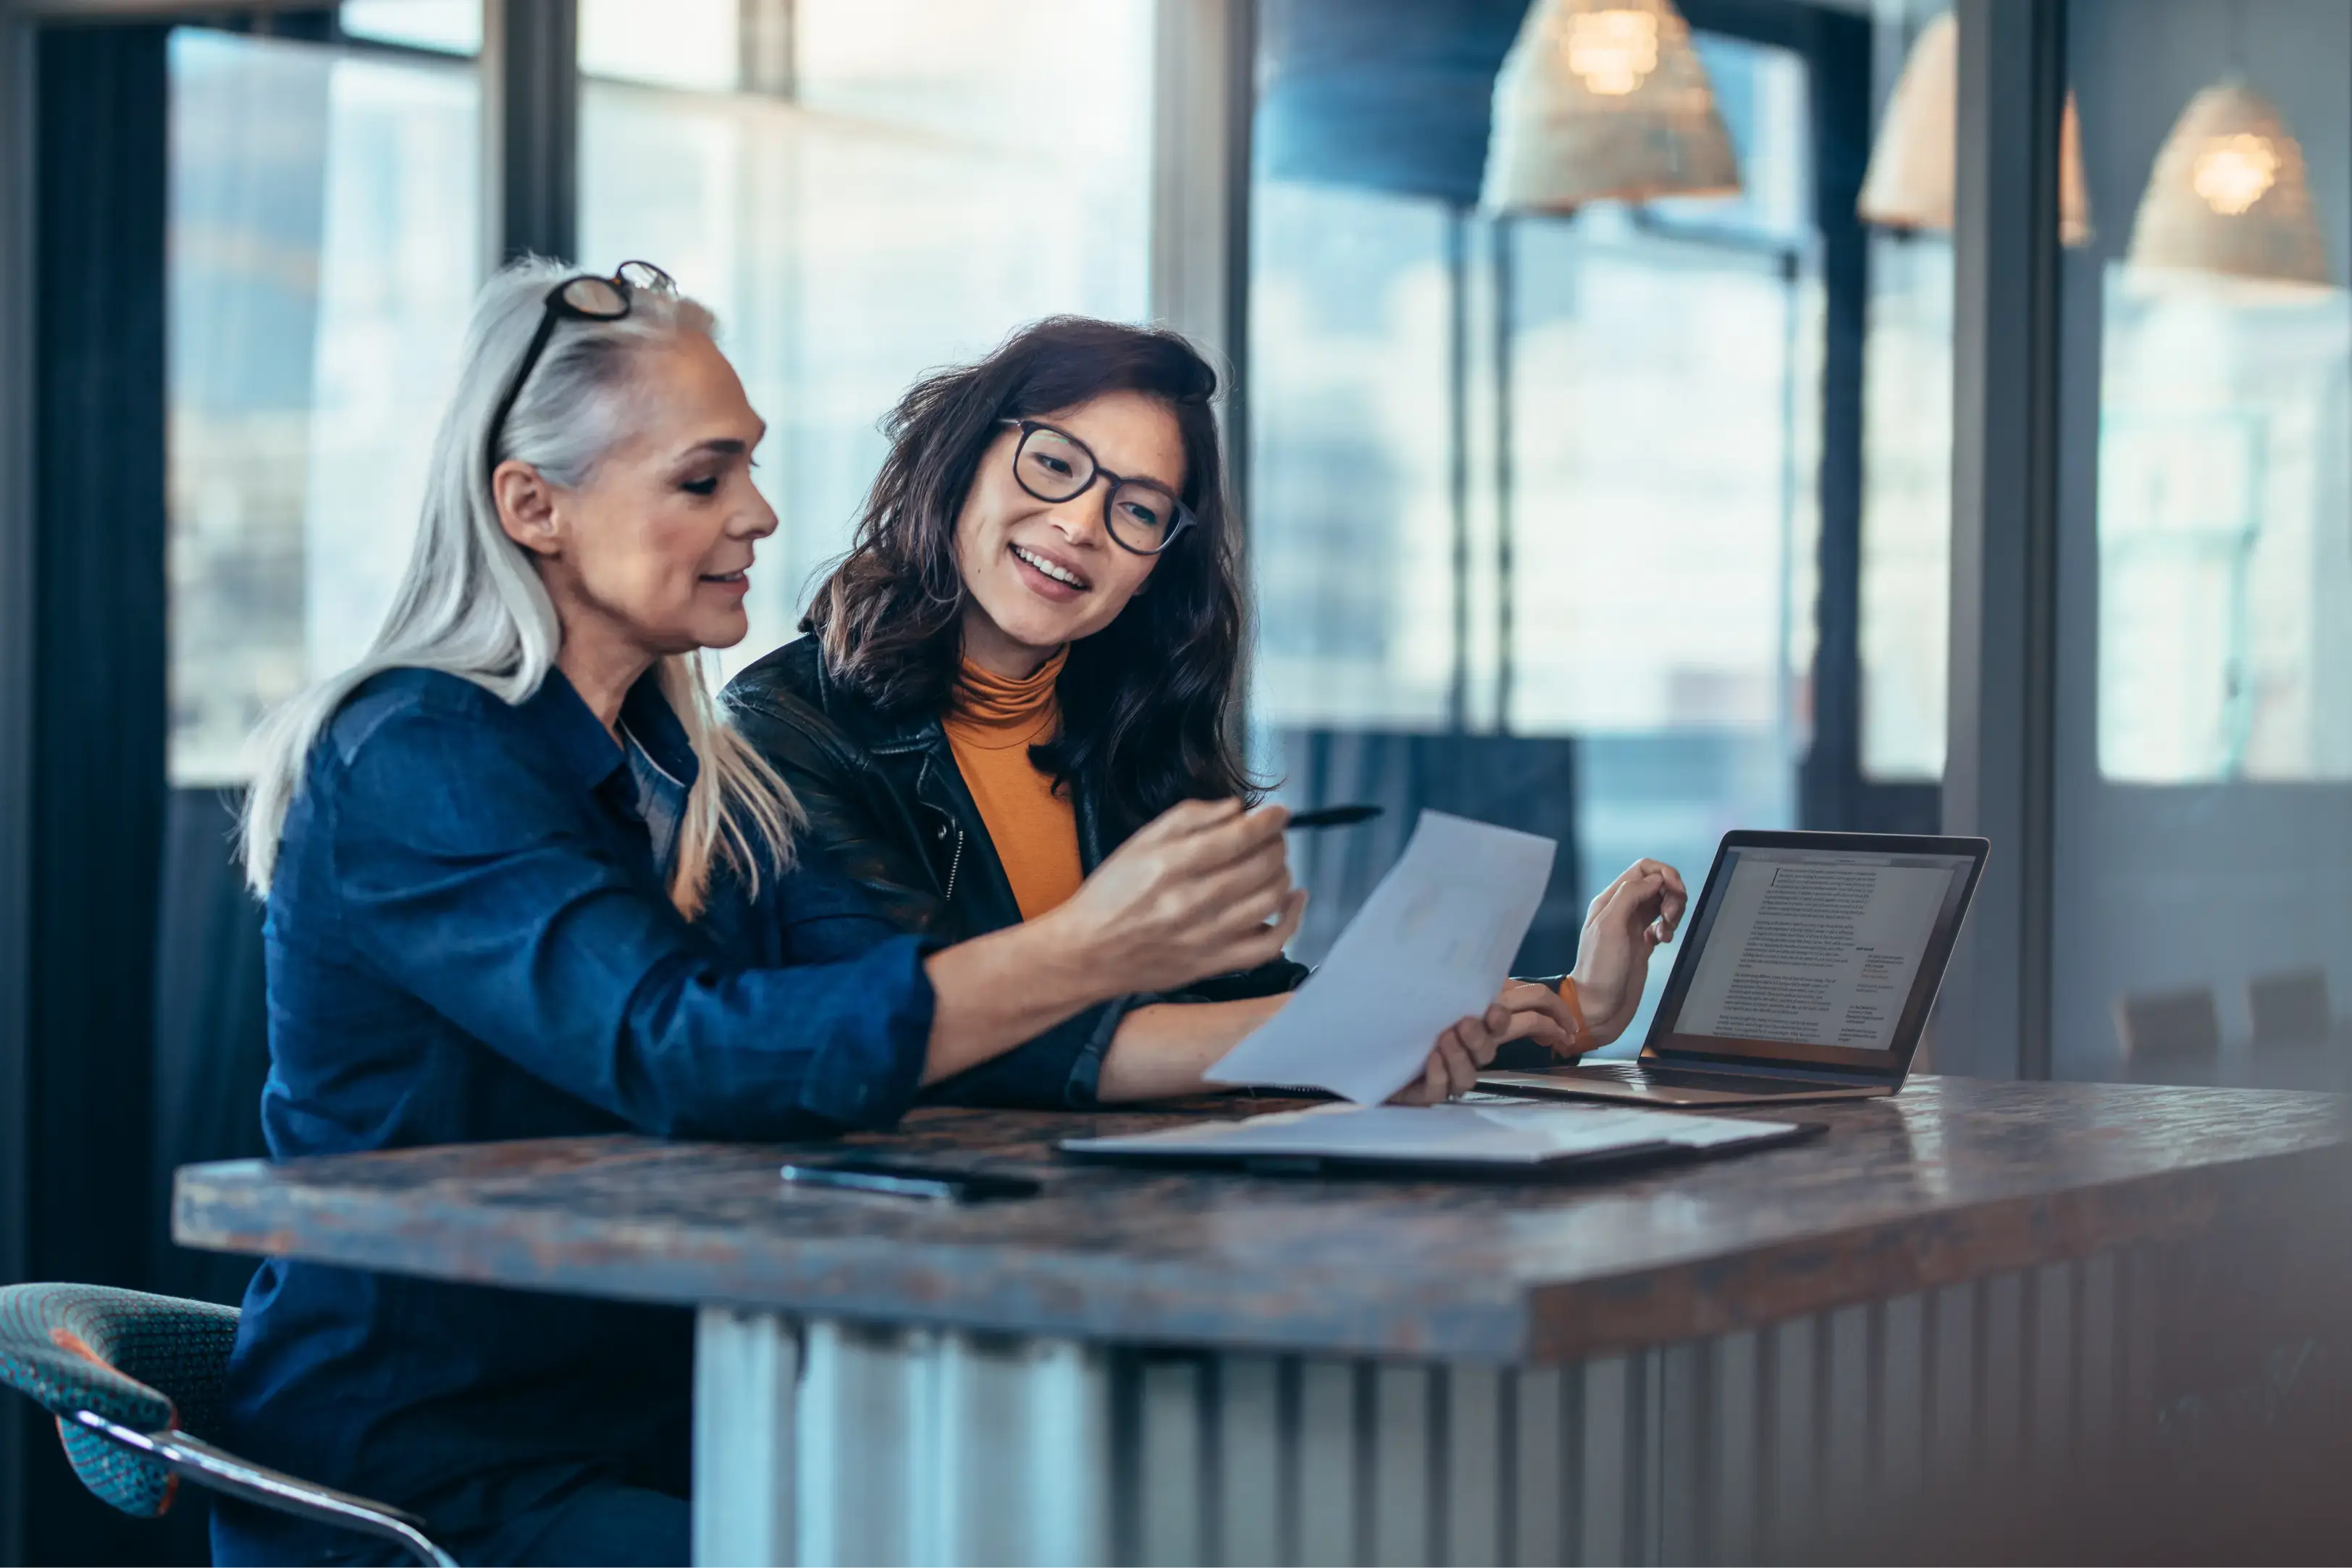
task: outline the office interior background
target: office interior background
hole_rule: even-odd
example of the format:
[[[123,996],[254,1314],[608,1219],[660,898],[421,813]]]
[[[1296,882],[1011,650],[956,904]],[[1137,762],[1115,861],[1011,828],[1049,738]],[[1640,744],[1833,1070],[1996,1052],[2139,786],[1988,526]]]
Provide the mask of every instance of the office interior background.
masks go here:
[[[229,838],[246,736],[270,706],[361,652],[400,571],[470,295],[502,256],[650,257],[711,305],[769,433],[759,476],[782,523],[761,549],[740,665],[792,636],[813,572],[841,549],[883,445],[876,423],[909,380],[1055,311],[1171,323],[1219,357],[1256,604],[1250,747],[1294,804],[1380,800],[1381,827],[1302,846],[1311,961],[1387,866],[1424,805],[1549,834],[1562,852],[1523,962],[1564,967],[1591,894],[1644,853],[1700,874],[1727,828],[1986,832],[1994,860],[1930,1035],[1934,1071],[2339,1087],[2352,959],[2352,7],[2338,0],[1678,0],[1737,189],[1538,211],[1481,187],[1511,105],[1496,80],[1526,0],[346,0],[339,5],[10,0],[0,16],[0,1281],[69,1278],[235,1301],[249,1265],[170,1246],[163,1207],[175,1166],[260,1152],[255,1106],[266,1061],[259,929]],[[201,1511],[153,1534],[84,1497],[29,1410],[0,1406],[0,1561],[202,1561]],[[1586,86],[1625,92],[1677,61],[1673,38],[1594,36]]]

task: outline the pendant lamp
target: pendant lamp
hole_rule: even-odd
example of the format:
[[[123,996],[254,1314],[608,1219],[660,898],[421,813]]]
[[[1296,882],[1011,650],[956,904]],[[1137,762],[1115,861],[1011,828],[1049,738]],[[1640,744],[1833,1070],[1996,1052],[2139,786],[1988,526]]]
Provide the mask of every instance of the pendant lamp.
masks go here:
[[[1894,228],[1950,232],[1954,223],[1957,153],[1958,24],[1948,10],[1930,21],[1917,37],[1888,101],[1857,204],[1858,216],[1870,223]],[[2060,136],[2060,237],[2064,246],[2080,246],[2093,237],[2074,98],[2070,90],[2063,106]]]
[[[1741,187],[1737,163],[1705,69],[1690,42],[1689,27],[1670,0],[1535,0],[1496,80],[1490,140],[1481,204],[1489,212],[1567,212],[1595,200],[1643,201],[1665,195],[1738,194]]]
[[[2238,78],[2203,89],[2182,112],[2158,153],[2137,214],[2126,260],[2135,269],[2206,273],[2264,283],[2326,287],[2332,283],[2325,245],[2315,216],[2302,150],[2273,105]]]

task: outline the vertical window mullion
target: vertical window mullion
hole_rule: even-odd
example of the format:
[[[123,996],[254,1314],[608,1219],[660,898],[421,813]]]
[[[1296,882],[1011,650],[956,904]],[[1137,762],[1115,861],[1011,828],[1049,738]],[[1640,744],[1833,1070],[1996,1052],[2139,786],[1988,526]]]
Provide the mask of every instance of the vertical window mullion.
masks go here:
[[[488,222],[485,226],[494,266],[530,253],[576,261],[578,225],[578,0],[484,0],[483,89]]]

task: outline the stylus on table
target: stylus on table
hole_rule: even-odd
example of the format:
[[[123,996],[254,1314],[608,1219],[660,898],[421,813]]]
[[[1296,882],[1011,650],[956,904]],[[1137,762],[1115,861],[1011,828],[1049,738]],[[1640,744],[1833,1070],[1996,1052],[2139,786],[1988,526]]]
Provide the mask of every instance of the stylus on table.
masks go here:
[[[1353,825],[1377,818],[1383,813],[1384,808],[1372,804],[1347,804],[1309,810],[1293,815],[1286,826],[1287,830],[1316,830]]]

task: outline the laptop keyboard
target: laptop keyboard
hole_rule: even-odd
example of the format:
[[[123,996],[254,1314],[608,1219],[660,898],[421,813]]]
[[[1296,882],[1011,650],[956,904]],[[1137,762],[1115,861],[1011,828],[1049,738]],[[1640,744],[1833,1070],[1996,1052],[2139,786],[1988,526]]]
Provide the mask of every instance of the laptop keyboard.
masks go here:
[[[1723,1092],[1759,1096],[1819,1094],[1826,1085],[1729,1073],[1712,1072],[1668,1066],[1643,1066],[1596,1063],[1578,1068],[1578,1072],[1600,1074],[1633,1085],[1653,1084],[1663,1087]]]

